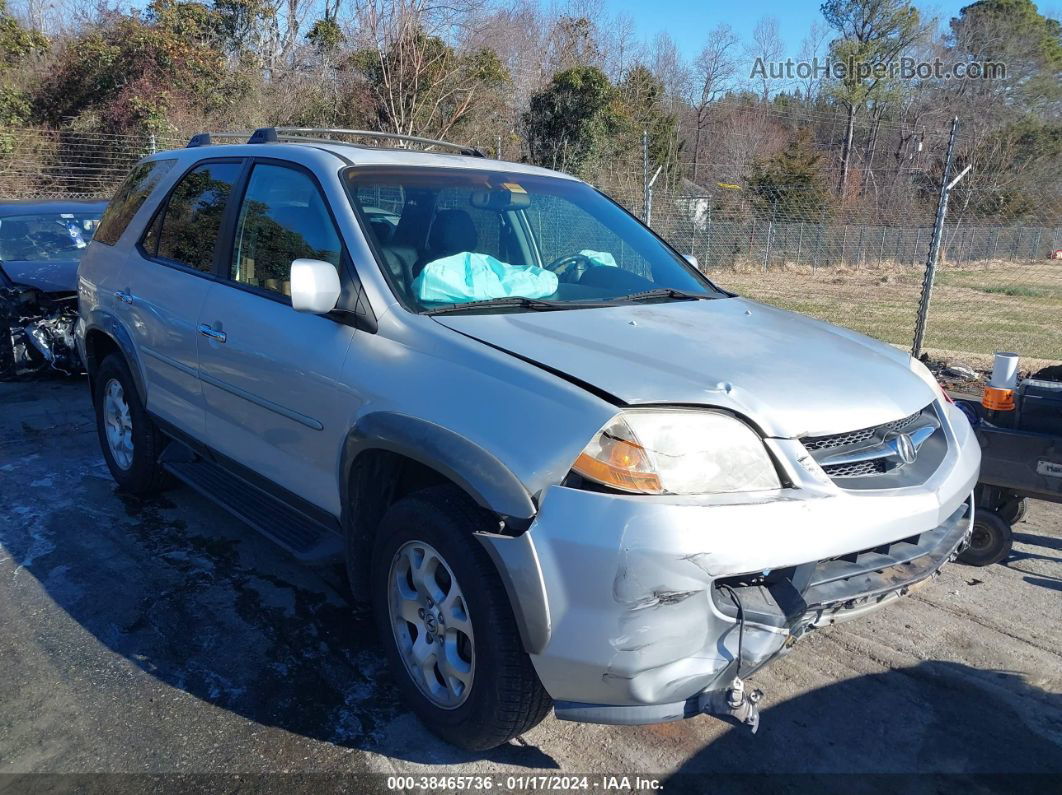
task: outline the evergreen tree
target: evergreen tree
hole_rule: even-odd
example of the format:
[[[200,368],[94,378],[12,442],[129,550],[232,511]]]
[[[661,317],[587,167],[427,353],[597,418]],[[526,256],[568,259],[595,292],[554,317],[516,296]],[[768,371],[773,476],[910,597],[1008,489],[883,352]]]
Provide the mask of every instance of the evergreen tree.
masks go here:
[[[753,161],[748,176],[748,188],[752,195],[754,204],[762,210],[775,214],[775,218],[794,219],[819,219],[828,202],[828,193],[822,173],[821,162],[822,158],[812,145],[810,133],[804,128],[791,138],[785,149],[769,158]]]
[[[611,137],[619,130],[620,121],[613,106],[616,91],[602,70],[592,66],[577,66],[556,74],[545,88],[531,96],[528,110],[521,116],[531,162],[541,166],[567,171],[579,175],[590,175],[609,149]]]

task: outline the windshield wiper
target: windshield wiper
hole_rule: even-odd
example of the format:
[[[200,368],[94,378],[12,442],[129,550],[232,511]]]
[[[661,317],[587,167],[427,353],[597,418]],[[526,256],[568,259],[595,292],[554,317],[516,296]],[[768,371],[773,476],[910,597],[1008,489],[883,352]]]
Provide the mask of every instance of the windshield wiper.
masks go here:
[[[549,301],[538,299],[534,299],[521,296],[499,298],[480,300],[449,305],[426,310],[422,314],[429,315],[437,315],[465,311],[471,309],[487,309],[497,307],[513,307],[541,311],[569,308],[572,305],[562,302]]]
[[[671,298],[679,300],[709,300],[717,297],[711,295],[688,292],[672,288],[657,288],[615,298],[614,301],[619,302],[634,302],[662,298]]]

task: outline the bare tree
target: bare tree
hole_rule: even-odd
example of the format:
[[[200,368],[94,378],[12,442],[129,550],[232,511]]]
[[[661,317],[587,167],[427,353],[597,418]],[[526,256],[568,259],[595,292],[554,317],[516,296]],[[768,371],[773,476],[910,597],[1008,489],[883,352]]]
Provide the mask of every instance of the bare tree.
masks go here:
[[[807,77],[797,78],[804,100],[810,102],[817,98],[821,90],[822,80],[820,73],[814,68],[823,66],[827,48],[828,30],[824,24],[815,19],[808,32],[802,40],[798,56],[800,61],[811,65],[807,73]]]
[[[369,78],[369,87],[375,97],[382,126],[399,133],[445,136],[471,112],[487,87],[501,78],[503,68],[491,52],[459,53],[449,44],[471,23],[482,4],[475,0],[356,0],[357,21],[370,48],[361,55],[363,69]]]
[[[662,84],[667,101],[669,110],[674,111],[678,102],[688,95],[691,76],[689,67],[683,59],[673,38],[665,32],[661,32],[654,38],[651,48],[651,57],[648,65],[653,74]]]
[[[643,58],[642,47],[638,42],[634,20],[629,14],[622,12],[613,19],[604,32],[605,72],[613,83],[619,83],[632,64]]]
[[[780,61],[783,53],[783,45],[779,32],[778,20],[773,17],[763,17],[757,23],[753,31],[752,40],[747,46],[746,51],[750,60],[761,60],[764,65]],[[762,102],[768,102],[772,85],[768,70],[758,79]]]
[[[693,62],[690,96],[689,100],[693,110],[695,128],[692,178],[695,183],[698,179],[703,136],[709,119],[710,105],[732,87],[737,67],[736,58],[738,38],[728,25],[720,24],[709,33],[704,46]]]
[[[555,22],[537,5],[513,2],[510,6],[498,7],[489,13],[480,16],[473,26],[468,28],[459,45],[463,51],[491,50],[496,53],[511,77],[511,90],[506,93],[504,109],[500,109],[501,117],[495,120],[502,129],[495,130],[494,135],[502,134],[510,137],[518,125],[519,114],[527,107],[532,94],[548,82],[551,75],[547,61],[541,55],[549,49],[548,36]]]

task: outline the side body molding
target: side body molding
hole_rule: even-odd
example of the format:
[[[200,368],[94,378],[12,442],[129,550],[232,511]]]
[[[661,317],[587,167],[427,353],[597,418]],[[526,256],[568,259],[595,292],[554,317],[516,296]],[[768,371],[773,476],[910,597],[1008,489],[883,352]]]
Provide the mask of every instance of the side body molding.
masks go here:
[[[382,449],[408,457],[440,472],[467,491],[480,505],[503,516],[529,520],[536,514],[536,508],[526,488],[504,464],[490,453],[467,439],[442,426],[412,416],[391,412],[375,412],[361,418],[347,436],[343,445],[340,482],[343,489],[347,488],[353,462],[363,450]],[[344,505],[349,495],[343,493]]]

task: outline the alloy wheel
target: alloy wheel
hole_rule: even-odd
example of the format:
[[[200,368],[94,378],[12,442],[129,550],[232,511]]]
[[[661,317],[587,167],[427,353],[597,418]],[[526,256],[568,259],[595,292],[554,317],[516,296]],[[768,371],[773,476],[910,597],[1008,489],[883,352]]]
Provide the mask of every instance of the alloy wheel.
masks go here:
[[[475,668],[474,636],[465,598],[451,568],[435,548],[425,542],[410,541],[398,549],[391,563],[388,580],[388,601],[390,622],[398,650],[408,673],[421,692],[432,704],[445,709],[455,709],[467,699],[471,689]]]
[[[132,465],[134,451],[132,423],[129,406],[124,396],[124,391],[120,382],[112,378],[106,384],[104,393],[103,416],[108,449],[115,464],[122,470],[128,470]]]

